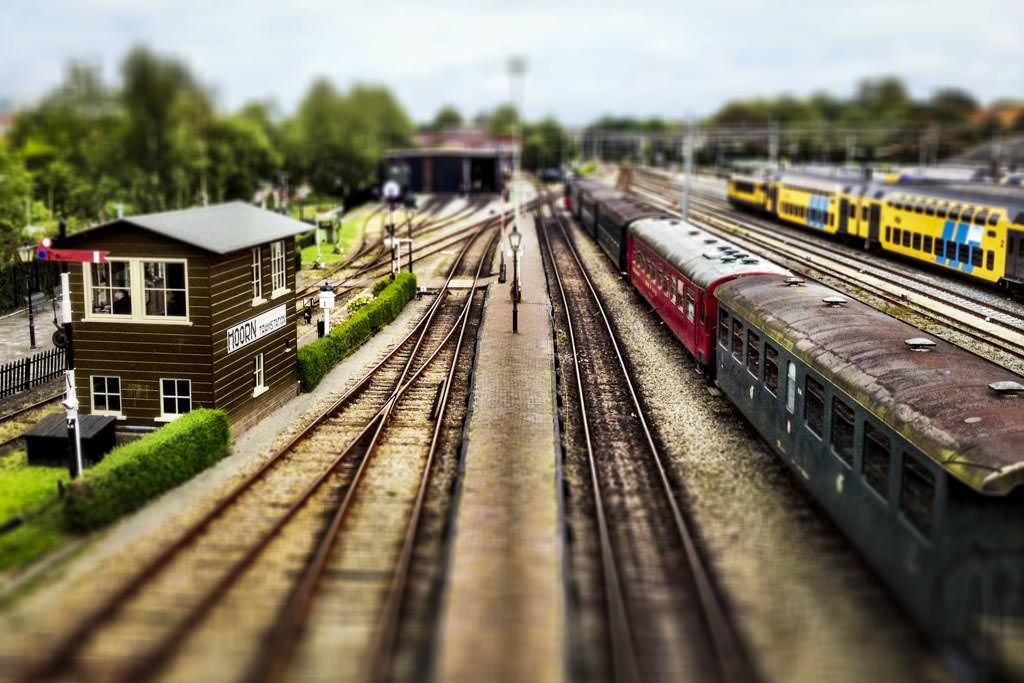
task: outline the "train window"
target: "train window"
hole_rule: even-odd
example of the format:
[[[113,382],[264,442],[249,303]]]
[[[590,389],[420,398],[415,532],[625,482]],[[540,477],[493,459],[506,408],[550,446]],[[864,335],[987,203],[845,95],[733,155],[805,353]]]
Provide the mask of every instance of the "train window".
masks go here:
[[[778,351],[769,344],[765,344],[765,373],[764,380],[765,386],[773,395],[777,394],[779,378],[778,357]]]
[[[933,527],[936,486],[934,473],[913,457],[904,451],[900,497],[900,508],[910,523],[926,537],[931,537]]]
[[[957,248],[956,243],[948,239],[945,243],[946,248],[945,251],[945,256],[947,259],[956,260]]]
[[[855,205],[851,203],[848,208],[848,217],[851,219],[856,219],[856,205]]]
[[[751,330],[748,330],[747,339],[747,367],[749,371],[756,378],[760,378],[760,336]]]
[[[921,237],[922,237],[920,233],[914,233],[912,241],[912,248],[915,250],[921,250]]]
[[[935,210],[933,206],[934,205],[929,204],[925,206],[925,214],[929,216],[934,216],[935,214]]]
[[[974,218],[974,223],[977,225],[985,225],[988,215],[988,209],[982,209]]]
[[[926,234],[923,238],[923,251],[927,253],[932,253],[932,237]]]
[[[693,321],[695,317],[695,310],[694,293],[692,289],[688,289],[685,294],[686,302],[686,316],[688,320]]]
[[[994,226],[998,224],[1000,217],[998,213],[991,213],[988,218],[988,226]]]
[[[892,230],[891,226],[886,226],[885,235],[886,242],[887,241],[891,241],[891,236]]]
[[[902,237],[902,246],[906,247],[910,247],[911,243],[911,237],[912,233],[908,230],[904,230]]]
[[[966,244],[959,244],[958,247],[958,253],[957,260],[962,263],[966,263],[969,262],[970,256],[970,246]]]
[[[862,215],[861,219],[865,221],[868,220],[868,207],[865,205],[862,209]]]
[[[832,415],[830,440],[832,452],[849,465],[853,465],[854,433],[854,411],[837,397],[832,398]]]
[[[720,309],[719,316],[719,342],[722,347],[728,349],[729,317],[728,313]]]
[[[986,268],[989,270],[994,270],[994,251],[988,250],[986,256]]]
[[[947,214],[947,208],[944,204],[936,209],[936,215],[941,218],[946,218]]]
[[[791,361],[787,361],[787,383],[786,387],[787,395],[786,401],[787,411],[791,414],[795,412],[796,392],[796,377],[797,373],[795,364]]]
[[[702,326],[706,325],[706,300],[702,295],[699,302],[700,304],[700,321]]]
[[[684,288],[684,283],[682,279],[676,279],[676,285],[675,300],[681,309],[683,296]]]
[[[981,267],[983,263],[983,250],[976,247],[972,247],[971,250],[970,260],[973,267]]]
[[[963,212],[960,218],[960,222],[967,223],[971,222],[973,217],[974,211],[973,207],[967,207]]]
[[[914,208],[914,212],[919,214],[923,213],[924,208],[922,203],[919,201],[915,204]]]
[[[900,228],[893,228],[893,243],[897,245],[901,243],[901,239],[902,231]]]
[[[734,319],[732,325],[733,336],[732,337],[732,355],[738,360],[742,361],[743,349],[743,325],[741,321]]]
[[[945,250],[945,241],[940,238],[936,238],[934,244],[934,253],[940,256],[944,254]]]
[[[890,443],[888,437],[869,423],[865,423],[865,428],[862,453],[863,459],[863,471],[865,479],[869,485],[884,497],[888,497],[888,486],[890,459]]]
[[[805,377],[805,423],[812,432],[820,437],[823,433],[824,419],[824,387],[809,375]]]

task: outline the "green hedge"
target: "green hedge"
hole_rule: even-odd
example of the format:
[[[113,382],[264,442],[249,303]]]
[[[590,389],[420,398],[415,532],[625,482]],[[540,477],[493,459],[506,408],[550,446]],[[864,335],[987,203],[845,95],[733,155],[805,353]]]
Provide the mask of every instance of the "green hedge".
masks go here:
[[[225,412],[218,410],[196,409],[138,440],[114,449],[99,463],[66,488],[65,509],[66,522],[74,529],[83,530],[101,527],[139,508],[151,499],[185,481],[218,461],[230,452],[229,424]]]
[[[338,361],[346,357],[371,337],[385,325],[395,319],[416,292],[416,279],[414,274],[402,272],[392,281],[387,277],[374,284],[374,291],[378,291],[378,286],[383,282],[375,299],[355,312],[345,321],[332,329],[329,334],[298,349],[298,372],[303,391],[311,391]]]

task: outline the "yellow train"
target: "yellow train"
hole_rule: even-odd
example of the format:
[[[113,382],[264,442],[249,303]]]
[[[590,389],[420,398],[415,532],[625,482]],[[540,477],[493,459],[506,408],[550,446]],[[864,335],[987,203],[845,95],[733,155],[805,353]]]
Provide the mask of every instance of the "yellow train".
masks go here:
[[[969,278],[999,285],[1019,292],[1024,291],[1024,193],[1018,188],[947,183],[909,182],[879,182],[851,176],[828,176],[802,172],[782,172],[766,178],[737,174],[729,176],[727,191],[729,201],[735,206],[765,212],[780,220],[841,238],[862,241],[866,247],[882,250],[957,272]]]

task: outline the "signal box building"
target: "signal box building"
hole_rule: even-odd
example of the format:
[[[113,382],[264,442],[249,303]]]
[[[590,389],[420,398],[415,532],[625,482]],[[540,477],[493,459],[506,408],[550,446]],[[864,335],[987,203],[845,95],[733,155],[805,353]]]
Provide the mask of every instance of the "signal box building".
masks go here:
[[[57,247],[109,251],[106,263],[70,264],[77,394],[83,413],[116,416],[119,424],[156,427],[200,406],[226,410],[237,433],[297,393],[294,235],[309,228],[303,223],[238,201],[212,206],[127,217],[68,236]]]

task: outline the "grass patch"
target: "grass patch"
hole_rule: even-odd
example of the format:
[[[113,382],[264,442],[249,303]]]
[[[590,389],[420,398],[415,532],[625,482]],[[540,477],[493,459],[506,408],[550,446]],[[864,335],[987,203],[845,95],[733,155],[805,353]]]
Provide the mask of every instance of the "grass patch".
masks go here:
[[[33,466],[27,465],[26,454],[22,451],[0,459],[0,524],[19,515],[25,519],[24,523],[12,531],[0,535],[0,570],[23,566],[64,541],[69,533],[62,514],[63,503],[58,494],[58,482],[68,483],[69,475],[65,468]]]
[[[321,227],[321,253],[320,260],[324,263],[333,263],[344,259],[359,245],[364,229],[369,209],[368,205],[351,212],[343,221],[337,243],[341,246],[340,253],[335,252],[335,243],[326,243],[326,229]],[[301,259],[303,264],[312,264],[317,258],[317,249],[314,236],[313,242],[301,249]]]

